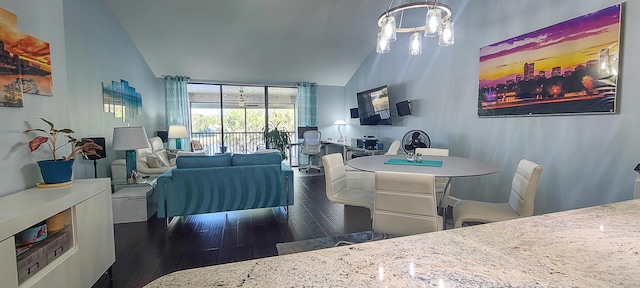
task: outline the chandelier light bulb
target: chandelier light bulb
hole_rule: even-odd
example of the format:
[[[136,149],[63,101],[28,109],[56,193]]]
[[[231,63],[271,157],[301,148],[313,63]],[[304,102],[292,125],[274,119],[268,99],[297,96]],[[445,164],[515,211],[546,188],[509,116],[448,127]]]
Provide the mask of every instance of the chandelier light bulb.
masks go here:
[[[425,30],[425,36],[430,37],[435,37],[440,35],[442,31],[442,23],[441,25],[442,19],[441,10],[437,8],[432,8],[428,10],[426,15]]]
[[[390,51],[389,42],[389,40],[385,37],[383,32],[378,32],[377,43],[376,48],[376,52],[379,53],[386,53]]]
[[[390,42],[394,42],[396,39],[396,33],[397,31],[395,18],[392,16],[387,16],[386,19],[385,23],[382,28],[383,33],[385,38]]]
[[[412,55],[418,55],[422,53],[422,39],[420,33],[416,31],[410,37],[410,45],[409,54]]]
[[[439,43],[440,46],[449,46],[454,44],[454,24],[452,21],[448,21],[443,24],[442,33],[440,36]]]

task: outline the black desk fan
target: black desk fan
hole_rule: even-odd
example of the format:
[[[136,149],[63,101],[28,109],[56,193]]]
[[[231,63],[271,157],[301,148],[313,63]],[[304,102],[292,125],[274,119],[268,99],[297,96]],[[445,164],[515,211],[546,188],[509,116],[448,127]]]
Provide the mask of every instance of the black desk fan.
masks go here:
[[[405,134],[402,139],[402,147],[405,153],[409,154],[414,152],[416,148],[430,148],[430,138],[427,133],[421,130],[411,130]]]

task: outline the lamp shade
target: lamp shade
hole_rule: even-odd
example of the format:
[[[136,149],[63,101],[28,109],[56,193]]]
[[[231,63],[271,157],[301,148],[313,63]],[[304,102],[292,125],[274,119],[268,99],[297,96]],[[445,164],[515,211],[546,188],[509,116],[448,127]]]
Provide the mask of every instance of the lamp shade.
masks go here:
[[[169,127],[168,134],[168,138],[184,138],[188,137],[187,133],[186,126],[182,125],[170,125]]]
[[[114,128],[112,148],[115,151],[124,151],[150,147],[145,129],[143,126],[135,126],[133,127],[116,127]]]
[[[336,120],[334,123],[334,125],[346,125],[347,123],[343,120]]]

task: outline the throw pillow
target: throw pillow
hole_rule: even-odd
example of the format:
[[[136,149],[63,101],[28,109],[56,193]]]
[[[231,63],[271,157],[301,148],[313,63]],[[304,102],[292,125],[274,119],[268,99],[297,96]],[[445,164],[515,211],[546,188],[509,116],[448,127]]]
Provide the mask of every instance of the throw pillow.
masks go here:
[[[146,158],[147,165],[151,168],[156,168],[167,167],[164,163],[158,156],[152,155],[147,155]]]

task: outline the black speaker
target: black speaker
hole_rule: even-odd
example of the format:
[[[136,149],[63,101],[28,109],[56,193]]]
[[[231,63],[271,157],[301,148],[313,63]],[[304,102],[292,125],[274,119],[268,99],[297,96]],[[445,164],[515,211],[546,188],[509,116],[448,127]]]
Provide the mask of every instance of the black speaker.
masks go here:
[[[97,155],[88,155],[87,154],[86,159],[91,160],[96,160],[104,158],[106,158],[106,154],[105,139],[104,137],[96,137],[94,138],[85,138],[91,140],[95,143],[103,148],[102,150],[96,150]]]
[[[159,130],[158,132],[157,130],[157,136],[161,138],[163,143],[167,143],[168,141],[168,131],[163,131]]]
[[[359,115],[358,108],[351,108],[350,110],[350,114],[352,119],[359,118]]]
[[[399,117],[400,116],[404,116],[411,115],[411,109],[410,102],[409,100],[406,100],[396,103],[396,109]]]

